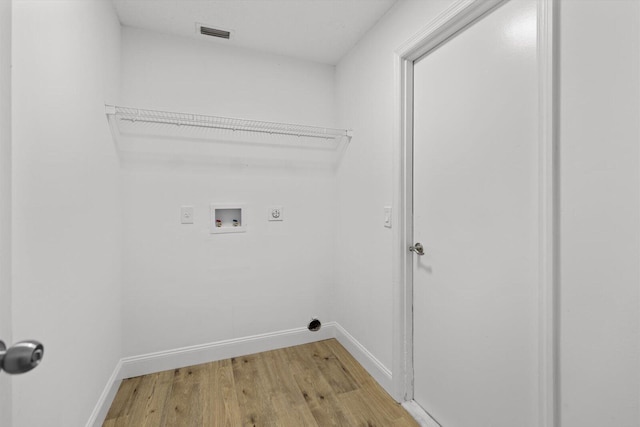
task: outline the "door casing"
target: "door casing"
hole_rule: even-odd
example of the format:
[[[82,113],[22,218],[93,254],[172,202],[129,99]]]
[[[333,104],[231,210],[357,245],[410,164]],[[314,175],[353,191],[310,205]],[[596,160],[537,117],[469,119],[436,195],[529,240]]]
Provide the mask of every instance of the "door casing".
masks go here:
[[[394,199],[393,204],[396,215],[393,233],[394,256],[393,261],[393,371],[392,381],[394,398],[400,402],[413,400],[413,280],[412,275],[413,255],[408,249],[413,243],[413,182],[412,134],[413,126],[413,62],[445,42],[450,38],[509,0],[457,0],[419,32],[396,50],[394,59],[395,107],[395,138],[393,152]],[[557,0],[537,0],[538,34],[539,139],[538,143],[540,227],[538,239],[539,255],[539,336],[538,340],[539,364],[539,419],[541,427],[555,427],[559,425],[558,400],[558,243],[558,175],[557,117],[558,107],[556,84],[557,80]]]

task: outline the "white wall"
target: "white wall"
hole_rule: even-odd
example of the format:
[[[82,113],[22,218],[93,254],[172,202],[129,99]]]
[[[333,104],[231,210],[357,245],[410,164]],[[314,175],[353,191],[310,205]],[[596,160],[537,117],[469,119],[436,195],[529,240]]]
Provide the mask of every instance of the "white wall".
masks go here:
[[[12,2],[3,0],[0,3],[0,95],[0,148],[0,339],[10,346],[12,339],[11,272],[11,133],[11,24]],[[12,422],[12,402],[11,381],[10,377],[4,374],[0,374],[0,418],[10,426]]]
[[[405,1],[397,4],[338,64],[336,78],[339,125],[354,128],[354,137],[338,172],[337,181],[339,216],[337,223],[340,242],[337,248],[336,281],[336,320],[388,368],[392,368],[393,287],[392,282],[392,230],[383,227],[383,206],[392,204],[392,156],[394,133],[394,87],[393,52],[403,43],[428,23],[451,3],[450,1]]]
[[[119,86],[120,25],[109,1],[18,1],[14,3],[13,48],[13,262],[14,284],[13,292],[14,340],[36,338],[45,344],[45,356],[41,365],[29,374],[13,377],[13,414],[15,427],[84,425],[121,356],[121,215],[117,158],[104,115],[104,102],[115,102]]]
[[[561,208],[562,212],[561,257],[561,395],[563,427],[604,425],[637,426],[640,422],[638,413],[639,391],[639,284],[638,267],[640,234],[638,140],[639,93],[638,46],[639,14],[637,1],[561,1]],[[392,246],[390,230],[383,228],[383,206],[392,202],[393,81],[392,52],[448,5],[447,1],[426,2],[406,0],[398,3],[338,64],[336,75],[339,126],[353,127],[355,135],[338,172],[337,183],[339,213],[336,276],[336,320],[390,369],[392,355]]]
[[[201,41],[127,27],[123,27],[122,103],[126,105],[136,101],[136,106],[171,111],[182,111],[251,119],[331,126],[335,123],[333,83],[334,67],[246,49],[225,46],[224,42],[203,37]]]
[[[561,121],[560,125],[561,195],[561,411],[563,427],[617,426],[628,427],[640,425],[639,316],[640,205],[640,167],[639,162],[640,118],[640,10],[638,1],[561,1],[561,44]]]
[[[124,230],[124,355],[134,355],[305,326],[312,314],[333,321],[332,302],[335,203],[334,172],[330,169],[300,167],[288,148],[268,147],[267,152],[288,157],[292,161],[274,166],[257,158],[234,163],[226,158],[228,145],[212,142],[195,142],[196,148],[208,147],[211,157],[158,160],[152,152],[124,163],[123,176]],[[317,125],[334,125],[334,67],[239,49],[230,49],[222,44],[205,40],[201,42],[123,27],[122,104],[135,107]],[[248,232],[240,234],[209,235],[209,204],[213,203],[244,203],[248,217]],[[180,205],[195,206],[195,225],[183,225],[179,222]],[[282,204],[286,216],[283,222],[267,222],[267,207]],[[185,140],[161,141],[178,152],[194,147]]]
[[[383,228],[382,207],[392,201],[393,80],[392,51],[452,2],[404,0],[394,7],[336,67],[331,67],[248,51],[228,49],[216,42],[199,42],[123,28],[122,68],[119,55],[120,28],[108,1],[16,1],[14,8],[13,157],[13,207],[14,339],[39,338],[47,347],[44,364],[27,376],[14,377],[14,426],[84,424],[119,357],[300,326],[313,314],[339,322],[385,365],[391,368],[392,326],[391,230]],[[634,1],[563,1],[561,13],[562,305],[562,427],[601,425],[638,426],[639,199],[638,116],[638,3]],[[105,123],[102,104],[113,101],[120,86],[123,104],[151,108],[354,128],[355,134],[336,177],[331,170],[298,168],[295,162],[277,170],[259,162],[231,163],[138,162],[124,165],[121,190],[124,214],[122,255],[117,161]],[[250,231],[243,235],[209,236],[206,222],[209,202],[242,202],[248,206]],[[178,208],[185,203],[196,206],[196,225],[178,225]],[[287,218],[283,223],[266,223],[266,206],[283,204]],[[89,345],[79,358],[76,352],[83,341]],[[120,287],[120,265],[124,259],[123,291]]]

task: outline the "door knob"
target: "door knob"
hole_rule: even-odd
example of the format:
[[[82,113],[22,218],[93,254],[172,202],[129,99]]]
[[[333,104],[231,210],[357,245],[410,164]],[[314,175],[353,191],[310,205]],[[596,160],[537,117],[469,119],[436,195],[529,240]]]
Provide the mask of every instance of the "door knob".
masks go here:
[[[4,342],[0,341],[0,370],[3,370],[9,374],[18,374],[27,372],[35,368],[42,360],[44,353],[44,348],[42,344],[33,340],[28,340],[19,342],[7,349]]]
[[[412,246],[410,246],[409,250],[419,255],[424,255],[424,249],[421,243],[417,242],[419,243],[416,243]]]

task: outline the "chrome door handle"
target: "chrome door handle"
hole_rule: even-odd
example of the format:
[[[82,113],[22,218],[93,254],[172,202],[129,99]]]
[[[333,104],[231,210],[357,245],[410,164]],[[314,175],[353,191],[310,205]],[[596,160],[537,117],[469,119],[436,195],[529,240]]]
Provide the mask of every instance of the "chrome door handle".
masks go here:
[[[42,344],[34,340],[22,341],[15,344],[8,349],[3,341],[0,340],[0,371],[4,370],[7,374],[19,374],[27,372],[36,367],[42,360],[44,352],[44,348]]]
[[[416,243],[412,246],[410,246],[409,250],[416,253],[418,255],[424,255],[424,249],[421,243]]]

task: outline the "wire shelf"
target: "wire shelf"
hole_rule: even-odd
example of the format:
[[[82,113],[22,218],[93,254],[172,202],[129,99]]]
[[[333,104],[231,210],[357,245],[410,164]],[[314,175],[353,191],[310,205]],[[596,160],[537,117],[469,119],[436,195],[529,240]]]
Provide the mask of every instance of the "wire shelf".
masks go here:
[[[304,125],[253,120],[175,112],[162,111],[109,105],[105,105],[107,117],[122,121],[134,123],[144,123],[161,124],[199,128],[204,128],[235,132],[247,132],[291,137],[310,138],[317,140],[340,141],[350,141],[351,135],[349,130],[320,127]]]

